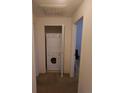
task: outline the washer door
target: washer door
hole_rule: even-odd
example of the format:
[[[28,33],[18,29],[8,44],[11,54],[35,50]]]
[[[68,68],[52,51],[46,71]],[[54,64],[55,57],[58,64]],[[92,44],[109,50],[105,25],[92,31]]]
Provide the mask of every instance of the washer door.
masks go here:
[[[56,64],[56,58],[54,56],[52,59],[51,57],[51,62],[52,64]]]
[[[53,71],[57,70],[56,71],[60,70],[60,56],[52,54],[53,55],[49,55],[47,59],[47,70],[55,70]]]

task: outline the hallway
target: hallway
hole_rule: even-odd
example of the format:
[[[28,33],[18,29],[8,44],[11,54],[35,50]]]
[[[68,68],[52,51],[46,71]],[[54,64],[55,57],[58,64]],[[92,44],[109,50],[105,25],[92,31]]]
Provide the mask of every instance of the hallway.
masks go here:
[[[92,5],[91,0],[51,0],[32,0],[33,8],[33,24],[34,46],[34,53],[33,51],[34,57],[34,80],[35,88],[34,86],[35,92],[33,93],[92,93],[92,55],[91,57],[92,51],[92,36],[91,38],[92,32],[92,24],[91,17],[92,13],[91,8]],[[75,46],[77,39],[75,38],[80,36],[83,35],[80,39],[80,43],[81,43],[79,48],[80,59],[75,60],[76,44]],[[80,19],[81,23],[79,28],[81,27],[80,31],[81,33],[76,34],[77,30],[76,27],[78,28],[76,24]],[[49,72],[55,72],[53,71],[58,72],[60,73],[46,73]],[[61,31],[60,29],[56,29],[56,27],[61,27]],[[49,30],[45,27],[50,27]],[[58,33],[62,33],[59,36]],[[54,31],[52,28],[54,28],[55,27]],[[55,34],[57,35],[53,35],[53,33]],[[64,77],[60,77],[64,75]]]
[[[40,74],[37,78],[37,93],[77,93],[77,91],[78,85],[77,87],[78,83],[78,79],[76,78],[70,78],[68,74],[64,74],[64,76],[65,77],[61,78],[59,73],[49,73],[45,74]]]

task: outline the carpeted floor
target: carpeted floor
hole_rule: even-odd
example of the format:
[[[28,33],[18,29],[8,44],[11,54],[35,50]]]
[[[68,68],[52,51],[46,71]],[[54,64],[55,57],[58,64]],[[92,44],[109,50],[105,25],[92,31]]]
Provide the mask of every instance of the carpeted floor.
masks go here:
[[[69,75],[66,74],[65,73],[63,78],[61,78],[59,73],[48,73],[46,74],[40,74],[38,78],[37,79],[37,93],[77,93],[78,83],[78,82],[77,78],[70,78]]]

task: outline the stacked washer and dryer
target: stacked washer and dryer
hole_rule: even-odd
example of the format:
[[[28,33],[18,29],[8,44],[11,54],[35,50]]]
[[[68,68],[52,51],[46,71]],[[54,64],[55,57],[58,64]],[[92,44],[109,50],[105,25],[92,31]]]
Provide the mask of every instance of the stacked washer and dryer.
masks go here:
[[[57,72],[61,70],[61,45],[62,35],[61,31],[56,32],[58,31],[53,31],[53,28],[49,28],[51,29],[47,29],[51,31],[47,31],[46,34],[46,49],[47,63],[47,69],[48,73],[50,71],[57,71]],[[56,28],[55,30],[57,30]]]

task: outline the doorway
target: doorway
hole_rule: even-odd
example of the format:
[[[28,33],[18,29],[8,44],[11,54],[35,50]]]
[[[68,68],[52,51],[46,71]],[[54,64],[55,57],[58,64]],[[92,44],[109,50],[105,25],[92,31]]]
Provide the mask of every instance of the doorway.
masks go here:
[[[45,47],[46,55],[46,71],[49,72],[57,72],[61,73],[61,76],[63,76],[63,67],[64,69],[63,65],[64,67],[63,63],[64,55],[63,57],[64,53],[63,55],[64,51],[63,53],[64,49],[64,30],[62,25],[53,25],[55,26],[51,25],[46,25],[45,28],[45,43],[46,49]]]
[[[79,74],[80,62],[81,49],[82,45],[82,40],[83,26],[83,17],[80,17],[82,18],[78,18],[80,19],[76,21],[73,25],[72,40],[72,54],[71,61],[72,59],[71,64],[71,72],[70,77],[76,77],[74,76],[78,77]]]
[[[81,49],[82,39],[83,25],[83,18],[80,18],[76,23],[76,41],[75,45],[76,43],[75,48],[75,61],[74,70],[75,76],[78,76],[79,75],[80,61]]]

